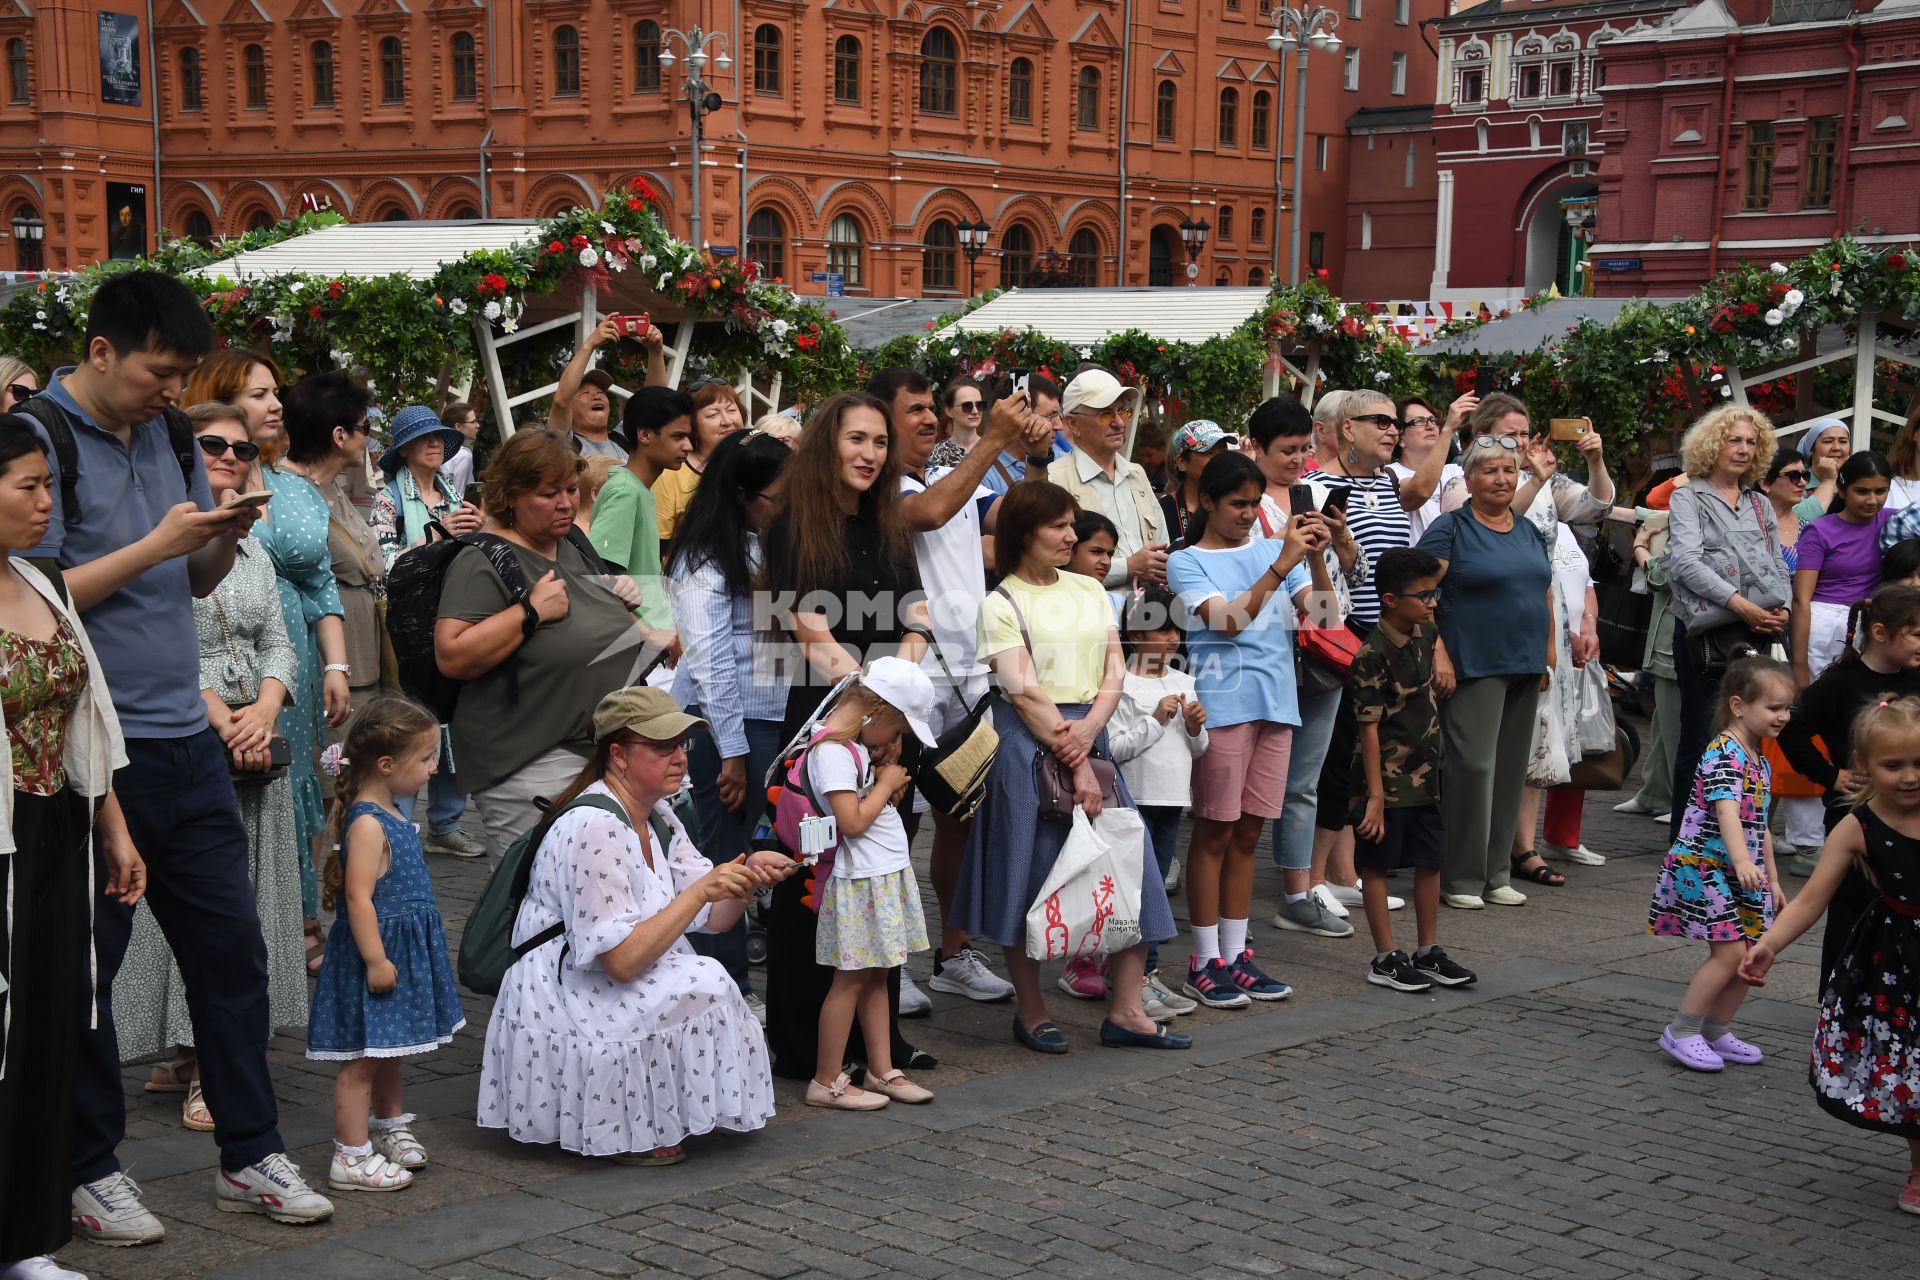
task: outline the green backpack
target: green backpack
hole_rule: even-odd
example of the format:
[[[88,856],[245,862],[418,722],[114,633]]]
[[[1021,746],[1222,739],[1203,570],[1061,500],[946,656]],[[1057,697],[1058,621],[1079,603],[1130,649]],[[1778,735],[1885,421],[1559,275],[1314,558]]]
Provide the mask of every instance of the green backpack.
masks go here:
[[[520,958],[566,932],[564,923],[555,923],[518,945],[513,945],[512,938],[520,907],[529,887],[534,855],[556,821],[567,812],[588,807],[612,813],[630,826],[627,814],[612,798],[600,795],[583,795],[547,813],[509,846],[470,913],[459,945],[458,980],[475,993],[497,996],[507,970]],[[654,813],[648,821],[663,856],[671,838],[671,830],[664,818]]]

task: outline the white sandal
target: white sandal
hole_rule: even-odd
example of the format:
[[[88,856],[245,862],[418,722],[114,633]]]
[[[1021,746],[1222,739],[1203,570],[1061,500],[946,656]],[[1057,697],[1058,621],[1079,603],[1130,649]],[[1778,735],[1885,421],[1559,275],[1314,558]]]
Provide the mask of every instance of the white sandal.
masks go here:
[[[429,1163],[426,1150],[406,1125],[399,1125],[373,1134],[371,1139],[375,1152],[383,1156],[391,1163],[407,1170],[419,1168]]]
[[[349,1157],[336,1148],[329,1170],[329,1187],[338,1191],[390,1192],[405,1189],[414,1180],[411,1172],[391,1162],[377,1151],[361,1156]]]

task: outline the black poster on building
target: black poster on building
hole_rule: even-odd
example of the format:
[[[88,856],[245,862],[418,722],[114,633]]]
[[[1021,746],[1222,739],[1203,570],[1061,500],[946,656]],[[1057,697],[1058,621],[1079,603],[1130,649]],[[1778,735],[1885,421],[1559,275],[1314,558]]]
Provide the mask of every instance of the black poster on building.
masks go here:
[[[100,92],[103,103],[137,106],[141,104],[141,88],[139,19],[134,15],[100,12],[99,17]]]
[[[133,259],[148,252],[147,199],[144,185],[108,182],[106,186],[108,229],[108,256],[113,259]]]

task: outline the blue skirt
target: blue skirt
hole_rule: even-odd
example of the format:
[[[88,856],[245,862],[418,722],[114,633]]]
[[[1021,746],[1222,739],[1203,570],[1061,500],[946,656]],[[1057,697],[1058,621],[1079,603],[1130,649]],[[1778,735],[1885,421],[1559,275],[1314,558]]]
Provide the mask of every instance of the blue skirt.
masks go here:
[[[1041,748],[1018,713],[1004,703],[995,711],[994,722],[1000,741],[981,808],[971,827],[950,924],[1008,947],[1024,950],[1027,914],[1050,873],[1072,826],[1068,822],[1040,819],[1034,780],[1034,756]],[[1151,843],[1143,841],[1140,916],[1144,941],[1167,942],[1178,935]],[[1085,705],[1060,706],[1059,711],[1066,720],[1082,720],[1090,709]],[[1135,807],[1124,778],[1116,780],[1120,801],[1127,808]],[[1107,756],[1107,738],[1104,730],[1094,744],[1097,755]]]
[[[385,956],[397,967],[396,988],[378,996],[367,991],[367,970],[353,935],[344,903],[328,935],[322,970],[318,976],[309,1019],[308,1059],[328,1061],[411,1056],[445,1046],[465,1024],[439,913],[431,903],[411,905],[378,918]]]

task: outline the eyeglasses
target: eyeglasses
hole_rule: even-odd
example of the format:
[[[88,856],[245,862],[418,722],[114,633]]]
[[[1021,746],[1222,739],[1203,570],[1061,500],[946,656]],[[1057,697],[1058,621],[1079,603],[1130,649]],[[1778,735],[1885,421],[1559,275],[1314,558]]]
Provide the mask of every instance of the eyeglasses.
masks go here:
[[[1430,604],[1436,602],[1441,593],[1441,589],[1436,587],[1416,592],[1383,592],[1382,595],[1392,595],[1400,598],[1417,600],[1423,603]]]
[[[13,403],[18,404],[32,398],[39,393],[37,389],[24,384],[12,383],[5,388]]]
[[[978,400],[969,402],[957,402],[952,407],[960,412],[968,414],[977,414],[983,412],[983,402]]]
[[[1404,430],[1419,428],[1439,426],[1439,419],[1431,415],[1422,415],[1415,417],[1411,417],[1401,420],[1399,425]]]
[[[260,447],[250,442],[233,442],[217,435],[210,434],[197,437],[197,442],[203,453],[212,458],[217,458],[230,451],[239,462],[251,462],[260,456]]]
[[[1808,470],[1796,469],[1783,470],[1777,475],[1776,479],[1789,481],[1794,484],[1805,485],[1809,477]]]
[[[1116,421],[1130,421],[1133,415],[1132,409],[1112,405],[1104,408],[1082,407],[1071,412],[1075,414],[1085,415],[1094,418],[1104,424]]]
[[[1351,415],[1348,421],[1359,422],[1368,422],[1383,430],[1396,429],[1401,425],[1399,419],[1389,414],[1369,414]]]
[[[1518,452],[1521,443],[1519,439],[1513,436],[1501,436],[1481,435],[1475,437],[1469,447],[1499,447],[1514,452]]]
[[[690,737],[665,742],[642,738],[633,739],[633,744],[643,747],[657,755],[667,757],[691,750],[692,741]]]

